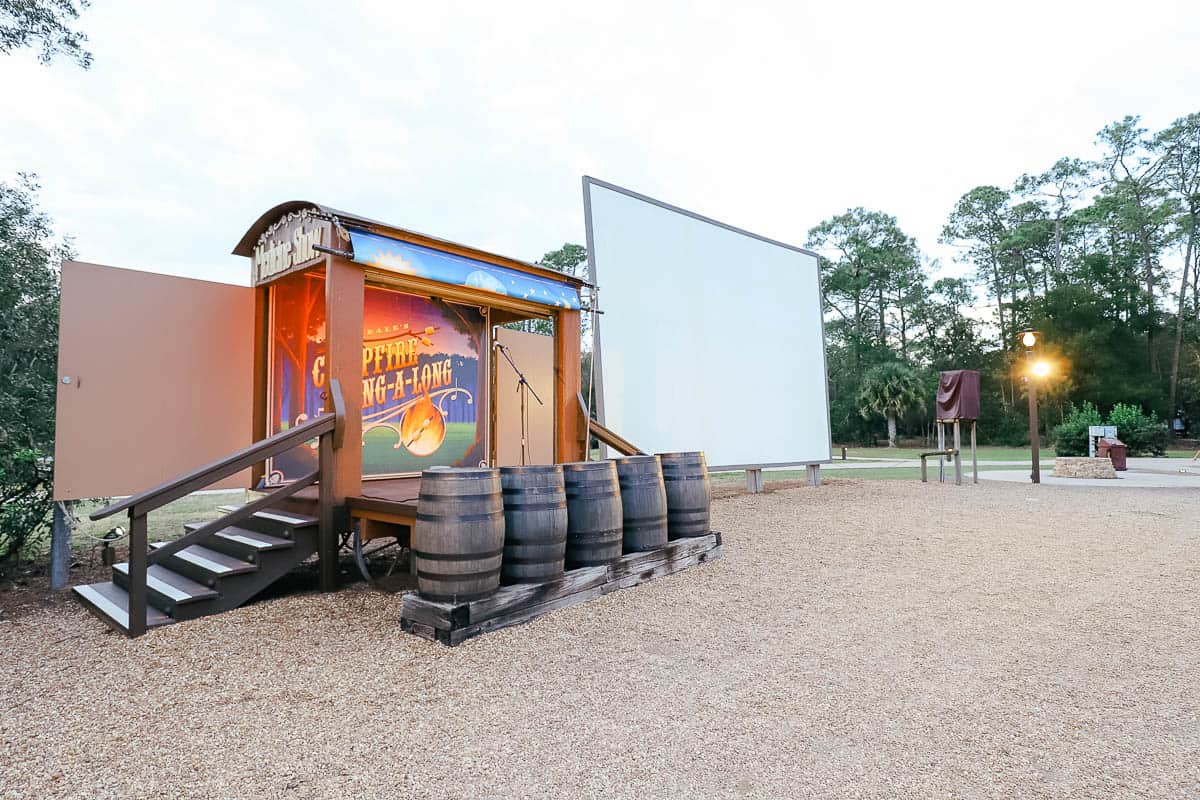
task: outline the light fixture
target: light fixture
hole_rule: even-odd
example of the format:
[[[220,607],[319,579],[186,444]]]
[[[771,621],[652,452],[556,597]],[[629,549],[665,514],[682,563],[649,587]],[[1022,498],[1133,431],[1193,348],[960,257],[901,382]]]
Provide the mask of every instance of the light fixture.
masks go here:
[[[1022,336],[1022,343],[1027,348],[1033,348],[1037,342],[1037,334],[1033,331],[1025,331]]]

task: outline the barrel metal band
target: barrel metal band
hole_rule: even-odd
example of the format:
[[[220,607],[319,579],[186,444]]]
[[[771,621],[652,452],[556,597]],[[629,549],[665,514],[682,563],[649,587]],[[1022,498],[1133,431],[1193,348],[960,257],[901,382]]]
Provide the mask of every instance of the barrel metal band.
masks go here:
[[[505,502],[505,510],[511,510],[532,511],[561,509],[566,509],[566,501],[563,500],[549,502],[521,503]]]
[[[651,524],[662,522],[667,519],[667,514],[661,514],[663,515],[635,517],[625,517],[623,521],[625,526]]]
[[[561,560],[562,556],[560,555],[556,557],[542,558],[531,558],[505,557],[505,565],[523,565],[556,563]]]
[[[605,542],[611,539],[620,540],[622,533],[622,528],[615,528],[606,530],[581,532],[568,532],[568,544],[574,544],[584,542],[595,542],[593,541]]]
[[[420,491],[418,496],[418,500],[422,499],[431,500],[444,500],[442,499],[457,500],[490,499],[495,497],[496,492],[487,492],[471,494],[439,493],[434,492]]]
[[[559,533],[549,537],[544,536],[535,538],[510,536],[506,541],[506,548],[529,546],[540,546],[558,544],[566,541],[568,536],[564,533]]]
[[[619,492],[615,491],[591,491],[593,492],[584,491],[584,487],[574,488],[576,487],[568,487],[566,491],[566,495],[568,499],[588,499],[619,496]]]
[[[417,573],[418,578],[425,578],[430,580],[459,581],[467,581],[483,579],[498,575],[499,567],[486,571],[470,573],[439,573],[422,570],[418,568]]]
[[[444,553],[432,553],[414,550],[413,555],[417,558],[434,561],[459,561],[480,560],[497,557],[503,555],[503,548],[497,550],[479,553],[454,554]]]
[[[488,520],[503,515],[503,509],[477,514],[449,514],[443,515],[426,513],[418,511],[416,518],[419,521],[430,522],[439,522],[443,521],[456,522],[467,522]]]

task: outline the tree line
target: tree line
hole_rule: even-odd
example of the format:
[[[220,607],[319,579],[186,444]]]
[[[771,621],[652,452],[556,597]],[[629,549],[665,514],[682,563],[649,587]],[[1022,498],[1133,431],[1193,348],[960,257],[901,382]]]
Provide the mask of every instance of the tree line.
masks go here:
[[[1091,157],[1063,157],[1043,171],[1018,175],[1009,186],[983,185],[966,192],[950,209],[939,241],[957,247],[972,271],[960,278],[936,277],[938,269],[889,213],[855,207],[810,229],[807,245],[821,252],[833,436],[840,443],[874,442],[884,420],[876,384],[908,374],[922,389],[897,406],[900,431],[911,436],[927,433],[933,419],[937,372],[948,369],[979,369],[982,383],[980,434],[982,441],[1015,445],[1028,443],[1020,331],[1039,330],[1041,351],[1056,367],[1039,389],[1046,408],[1040,433],[1047,434],[1085,401],[1106,412],[1121,404],[1162,420],[1200,420],[1200,113],[1192,113],[1153,133],[1130,115],[1099,130]]]

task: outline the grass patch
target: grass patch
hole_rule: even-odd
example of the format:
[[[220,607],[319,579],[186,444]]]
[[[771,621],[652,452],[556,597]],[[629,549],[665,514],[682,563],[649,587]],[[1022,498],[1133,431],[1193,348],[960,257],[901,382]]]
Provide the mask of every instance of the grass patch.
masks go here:
[[[821,465],[821,478],[842,478],[896,480],[920,480],[919,463],[912,466],[844,468],[838,469],[836,460],[833,465]],[[764,470],[764,477],[768,485],[773,481],[797,481],[806,479],[806,472],[802,470]],[[715,483],[726,485],[743,484],[746,474],[742,471],[730,472],[713,473],[709,478]],[[980,466],[980,472],[1010,470],[1020,468],[1013,466]],[[931,481],[937,481],[937,463],[935,459],[928,464],[928,473]],[[964,462],[963,467],[964,479],[969,479],[971,472],[969,463]],[[1042,469],[1052,469],[1053,461],[1042,460]],[[947,464],[946,475],[953,480],[953,464]]]
[[[231,490],[195,494],[176,500],[149,514],[147,527],[149,541],[168,541],[181,537],[184,523],[209,521],[223,515],[217,510],[220,505],[241,504],[249,501],[248,490]],[[86,551],[99,546],[99,538],[116,525],[128,531],[128,516],[123,513],[98,521],[90,521],[87,516],[108,503],[101,500],[87,500],[72,506],[72,512],[79,521],[72,531],[71,550]],[[48,558],[50,542],[48,534],[25,549],[22,554],[22,560],[42,560]],[[125,541],[118,542],[123,546]]]
[[[936,449],[936,445],[929,448],[900,447],[896,448],[877,447],[873,448],[847,448],[848,458],[874,459],[919,459],[920,453]],[[1030,459],[1031,453],[1030,448],[1022,448],[991,446],[979,446],[977,450],[979,460],[1002,460],[1013,461]],[[1043,447],[1038,451],[1041,458],[1053,458],[1055,454],[1053,448]],[[840,460],[841,448],[834,448],[833,454],[835,463]],[[964,442],[964,453],[969,454],[969,444]]]

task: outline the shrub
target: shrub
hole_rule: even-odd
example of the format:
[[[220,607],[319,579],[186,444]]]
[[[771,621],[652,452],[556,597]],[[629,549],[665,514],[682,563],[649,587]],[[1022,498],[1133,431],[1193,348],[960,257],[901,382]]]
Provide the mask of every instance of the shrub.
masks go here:
[[[1137,405],[1117,403],[1109,414],[1107,425],[1117,426],[1118,438],[1125,443],[1130,456],[1152,455],[1157,456],[1165,455],[1169,439],[1168,427],[1165,422],[1160,422],[1153,411],[1147,416]]]
[[[1062,423],[1054,428],[1051,435],[1052,442],[1057,456],[1088,456],[1088,430],[1090,426],[1104,424],[1099,410],[1091,403],[1086,401],[1079,408],[1072,404],[1070,412]]]
[[[50,462],[36,450],[24,448],[9,452],[7,448],[0,447],[0,572],[7,570],[8,562],[18,559],[23,548],[47,532],[52,506],[52,476]]]

